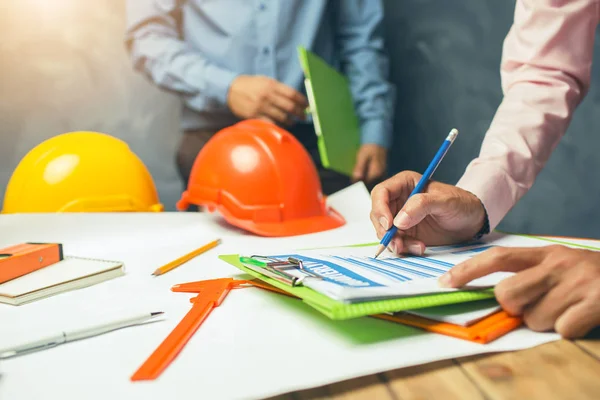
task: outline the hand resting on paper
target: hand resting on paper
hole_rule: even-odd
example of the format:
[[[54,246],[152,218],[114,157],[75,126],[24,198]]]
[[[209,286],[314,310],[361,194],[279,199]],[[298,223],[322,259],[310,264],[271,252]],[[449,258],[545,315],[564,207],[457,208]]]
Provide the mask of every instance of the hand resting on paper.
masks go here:
[[[439,279],[439,284],[444,287],[458,288],[473,280],[494,272],[502,271],[515,272],[516,274],[501,281],[495,288],[496,298],[504,310],[511,315],[522,316],[526,325],[534,331],[548,331],[553,329],[565,338],[576,338],[584,336],[591,330],[600,324],[600,252],[581,249],[575,249],[560,245],[552,245],[536,248],[503,248],[499,247],[488,250],[454,267]]]
[[[403,171],[377,185],[372,192],[372,209],[370,218],[377,232],[377,236],[380,240],[393,223],[398,229],[397,233],[390,243],[389,248],[394,254],[411,253],[421,255],[427,245],[444,245],[457,243],[470,240],[477,234],[484,224],[485,220],[485,211],[483,205],[476,196],[469,192],[454,186],[434,181],[429,182],[424,192],[415,195],[408,199],[409,195],[418,183],[422,175],[411,171]]]

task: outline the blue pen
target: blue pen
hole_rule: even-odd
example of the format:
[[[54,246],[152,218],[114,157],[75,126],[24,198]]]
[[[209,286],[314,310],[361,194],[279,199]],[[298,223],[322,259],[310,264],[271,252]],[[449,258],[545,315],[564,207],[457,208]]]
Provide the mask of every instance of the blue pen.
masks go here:
[[[418,183],[409,196],[410,197],[423,191],[423,189],[441,162],[450,147],[453,143],[459,133],[457,129],[452,129],[436,154]],[[397,231],[397,227],[394,224],[386,233],[382,239],[378,248],[375,258],[377,258],[387,247]]]

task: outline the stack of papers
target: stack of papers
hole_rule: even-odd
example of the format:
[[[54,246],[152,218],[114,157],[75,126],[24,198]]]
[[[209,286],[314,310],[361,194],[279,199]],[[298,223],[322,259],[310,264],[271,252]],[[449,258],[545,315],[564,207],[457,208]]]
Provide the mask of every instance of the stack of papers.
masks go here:
[[[291,257],[302,261],[305,270],[295,269],[287,270],[290,274],[302,279],[303,285],[323,294],[332,299],[348,303],[378,300],[416,295],[454,291],[453,289],[443,289],[438,286],[436,279],[458,263],[469,258],[469,253],[464,253],[449,251],[438,251],[426,256],[416,256],[396,257],[392,255],[383,255],[376,259],[373,256],[377,245],[357,248],[336,248],[325,251],[320,250],[274,254],[267,256],[272,259],[284,261]],[[488,280],[482,284],[474,285],[480,288],[493,286],[493,282]],[[489,246],[473,245],[470,249]]]
[[[378,244],[297,251],[285,251],[257,256],[224,255],[220,258],[262,280],[296,296],[333,319],[346,319],[389,312],[422,310],[443,305],[458,304],[494,298],[493,287],[501,281],[514,274],[509,272],[497,272],[475,280],[460,289],[443,288],[438,285],[438,278],[455,265],[495,246],[516,247],[533,247],[549,245],[547,241],[537,238],[514,235],[505,235],[496,233],[479,242],[429,248],[423,256],[408,256],[398,257],[386,252],[375,259],[374,255]],[[465,326],[488,316],[500,309],[488,303],[481,309],[429,309],[430,316],[437,313],[437,320],[450,322],[456,321]],[[262,265],[249,262],[249,258],[277,262],[295,261],[295,266]],[[281,274],[292,278],[293,284],[280,278]]]
[[[300,279],[303,285],[332,299],[346,303],[378,300],[435,293],[452,292],[457,290],[438,287],[437,279],[455,265],[494,245],[490,243],[470,243],[464,245],[429,249],[424,256],[412,256],[396,257],[386,252],[376,259],[374,257],[377,245],[358,247],[340,247],[323,250],[296,251],[266,255],[270,260],[285,261],[291,258],[302,261],[304,269],[296,268],[286,269],[285,272]],[[501,279],[506,277],[507,273],[497,273],[473,282],[469,286],[473,289],[480,289],[492,287]],[[244,264],[251,269],[251,264]]]

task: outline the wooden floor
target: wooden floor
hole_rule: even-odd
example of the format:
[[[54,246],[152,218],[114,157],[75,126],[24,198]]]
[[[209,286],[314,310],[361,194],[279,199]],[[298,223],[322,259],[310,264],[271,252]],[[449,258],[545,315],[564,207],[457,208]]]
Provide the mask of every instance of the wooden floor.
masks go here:
[[[491,354],[437,362],[429,364],[397,370],[276,397],[271,400],[328,399],[387,400],[468,399],[600,399],[600,332],[596,331],[583,340],[572,341],[562,340],[545,344],[537,347],[520,351]]]

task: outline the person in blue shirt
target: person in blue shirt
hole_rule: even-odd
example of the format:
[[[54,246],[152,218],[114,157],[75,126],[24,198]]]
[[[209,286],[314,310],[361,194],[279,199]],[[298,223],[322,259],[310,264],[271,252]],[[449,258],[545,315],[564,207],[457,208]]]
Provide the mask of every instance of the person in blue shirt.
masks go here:
[[[385,52],[383,36],[383,6],[379,0],[288,0],[284,1],[262,0],[127,0],[127,17],[126,45],[134,67],[160,88],[179,95],[183,104],[181,123],[184,134],[179,144],[177,163],[181,177],[186,183],[195,158],[202,147],[216,132],[243,119],[262,118],[282,126],[295,135],[310,153],[318,169],[324,193],[329,194],[361,179],[371,188],[385,177],[387,166],[387,152],[391,145],[395,88],[387,79],[389,61]],[[313,124],[304,114],[308,104],[303,86],[304,76],[297,55],[299,45],[311,50],[348,77],[361,129],[361,143],[353,176],[348,177],[326,169],[321,164]]]

